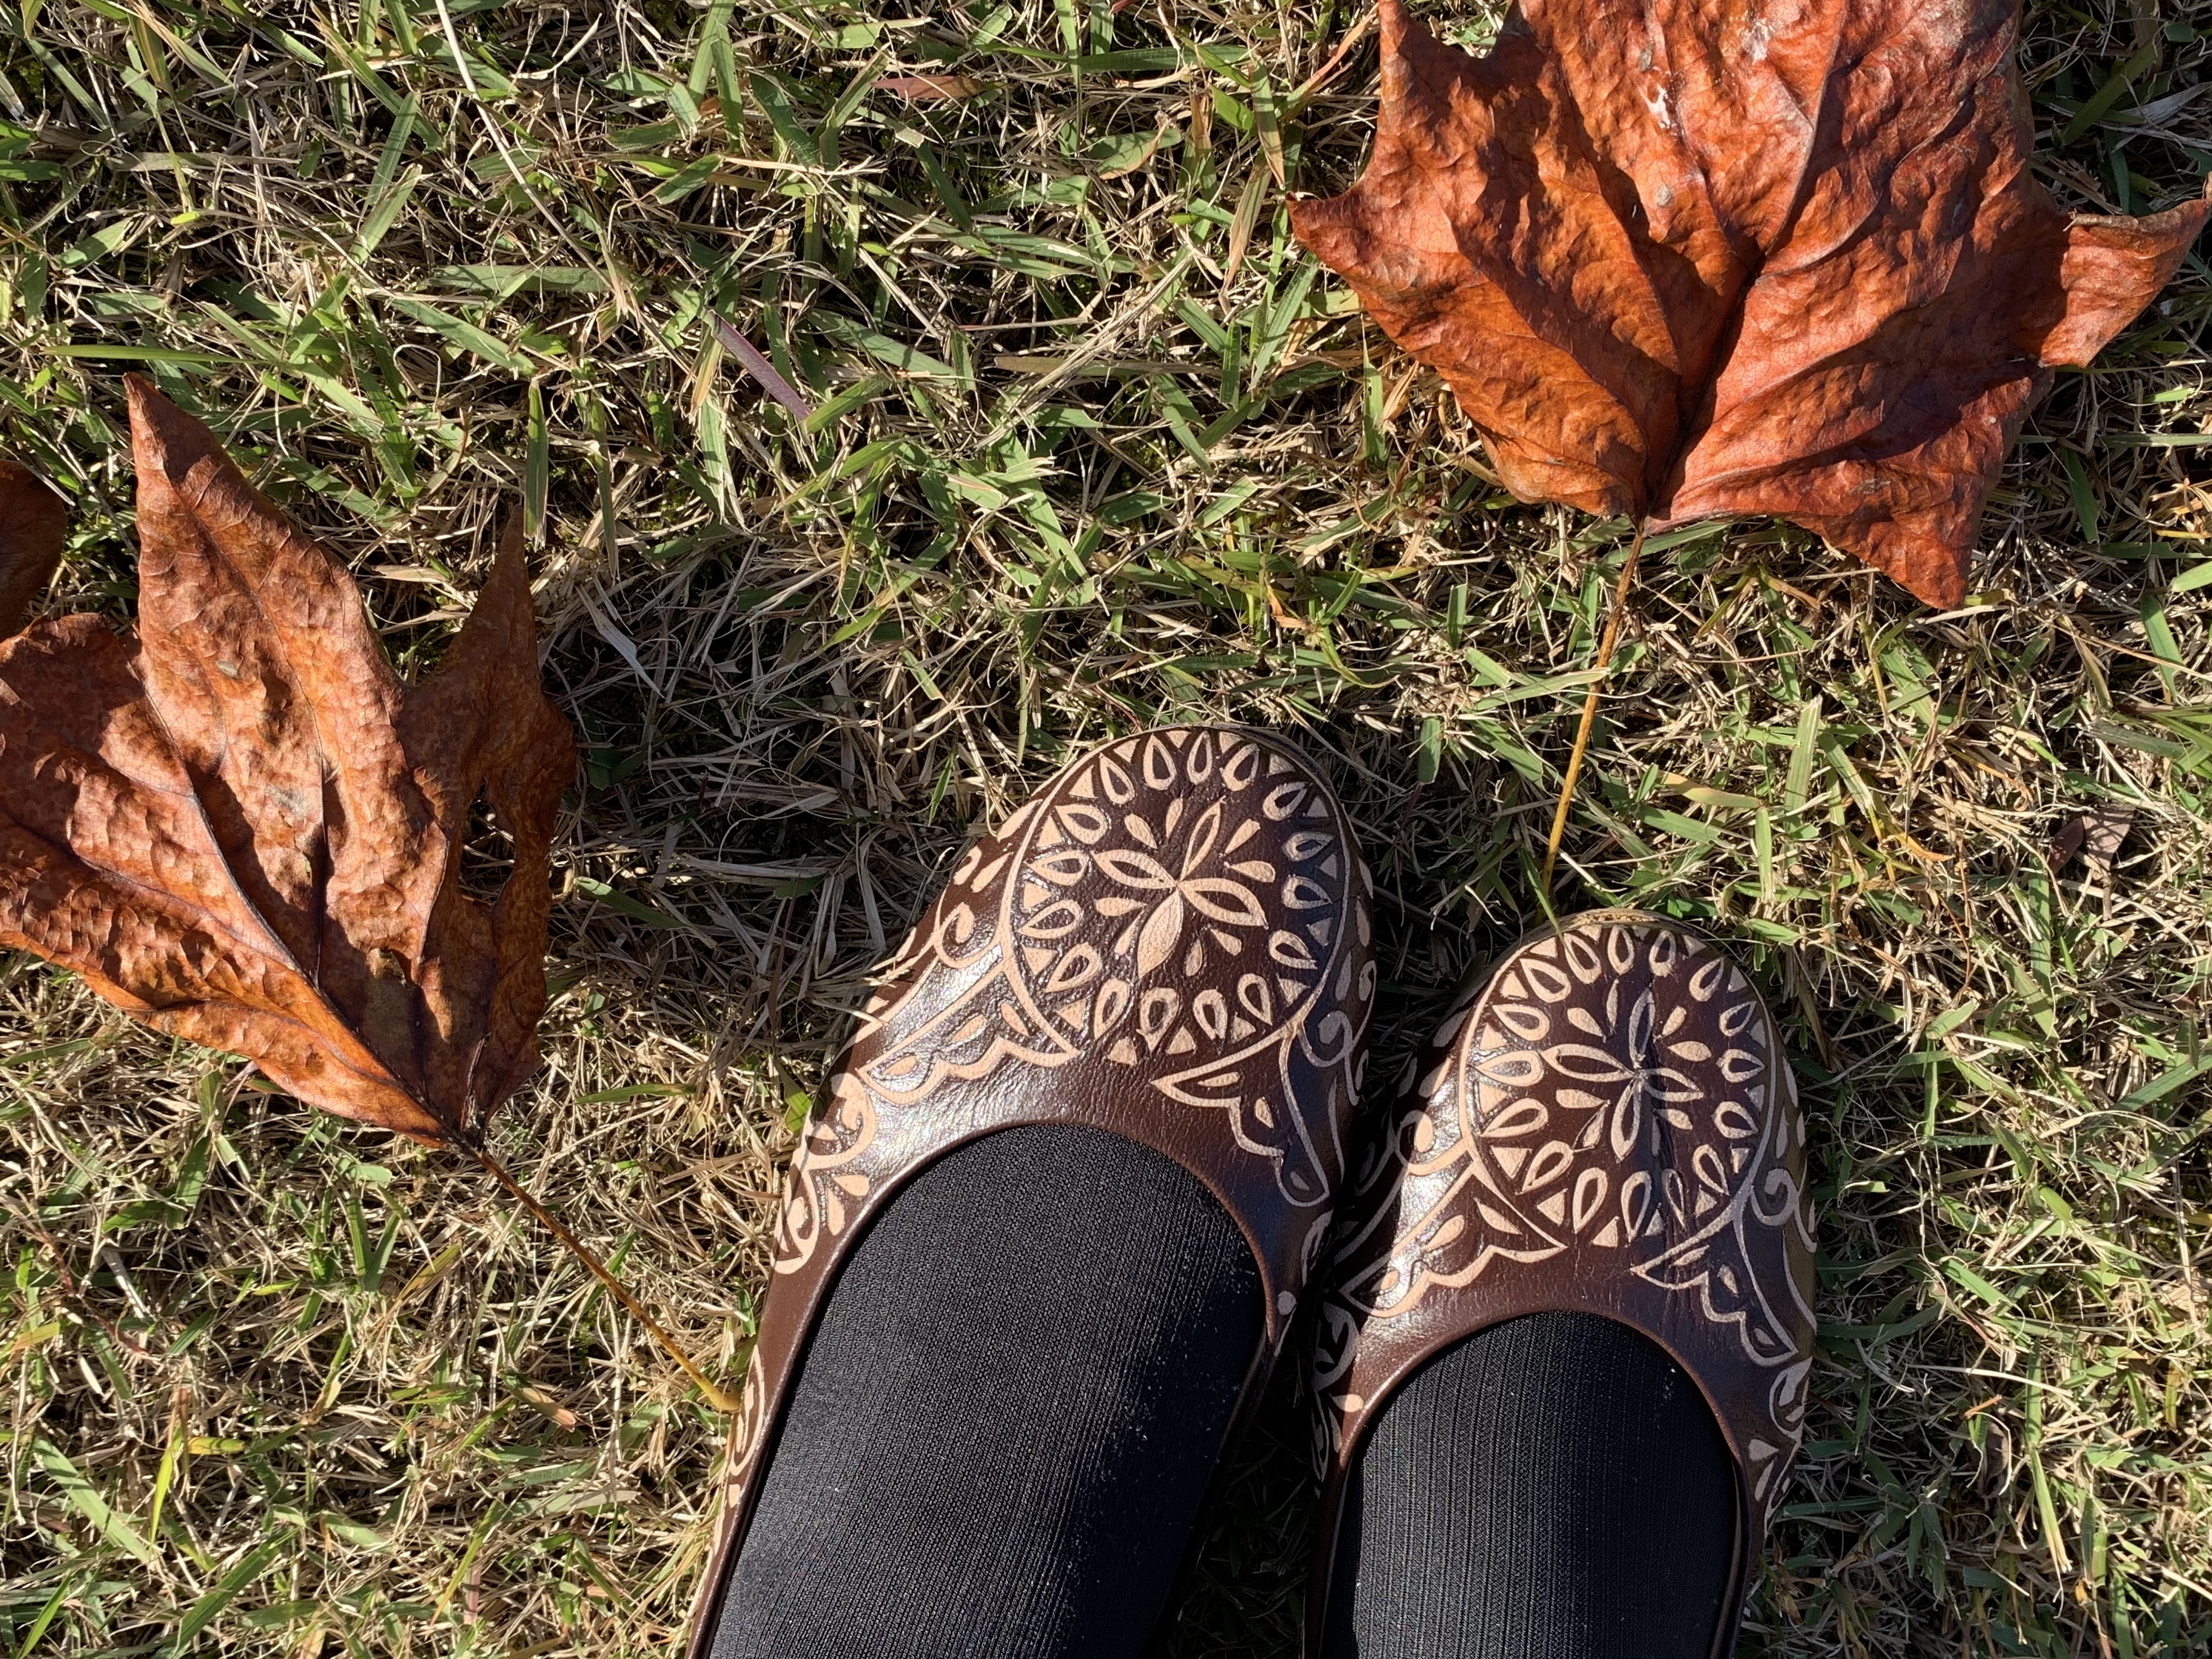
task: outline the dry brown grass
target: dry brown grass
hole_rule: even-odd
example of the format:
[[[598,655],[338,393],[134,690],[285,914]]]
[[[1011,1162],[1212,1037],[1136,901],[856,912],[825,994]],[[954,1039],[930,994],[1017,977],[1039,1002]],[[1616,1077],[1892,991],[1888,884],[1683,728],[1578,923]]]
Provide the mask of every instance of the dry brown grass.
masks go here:
[[[1357,15],[1328,5],[951,4],[897,15],[849,5],[49,3],[15,8],[0,52],[0,414],[5,442],[74,495],[79,526],[55,606],[128,610],[132,556],[118,377],[136,365],[211,416],[258,477],[350,558],[404,662],[432,657],[472,586],[498,501],[523,494],[539,527],[549,676],[588,749],[564,836],[545,1070],[506,1114],[500,1150],[714,1364],[747,1341],[776,1168],[844,1013],[970,828],[1002,813],[1076,744],[1160,719],[1224,714],[1295,730],[1337,776],[1385,893],[1390,1052],[1403,1052],[1464,964],[1533,919],[1534,866],[1624,527],[1510,502],[1434,380],[1409,370],[1286,237],[1277,183],[1333,190],[1357,173],[1373,104],[1371,45],[1302,106],[1294,97]],[[1936,617],[1793,532],[1756,522],[1651,549],[1567,844],[1567,899],[1631,899],[1704,921],[1734,940],[1788,1023],[1816,1121],[1824,1328],[1812,1443],[1757,1597],[1747,1650],[1794,1656],[2212,1653],[2212,1341],[2207,1318],[2208,630],[2207,266],[2192,261],[2158,311],[2042,410],[1990,514],[1970,605]],[[0,965],[0,1231],[7,1252],[0,1644],[38,1653],[621,1655],[666,1650],[702,1558],[720,1430],[626,1320],[468,1168],[313,1115],[216,1058],[149,1039],[35,963]],[[2193,190],[2212,153],[2203,6],[2033,12],[2027,46],[2052,184],[2075,204],[2142,211]],[[1300,1404],[1285,1382],[1218,1504],[1171,1646],[1183,1655],[1290,1652],[1304,1505]],[[722,357],[700,314],[720,307],[830,412],[805,432]],[[2051,836],[2081,814],[2125,816],[2124,841],[2051,872]],[[970,95],[919,103],[869,88],[888,71],[969,76]],[[2061,148],[2081,101],[2146,46],[2136,83]]]

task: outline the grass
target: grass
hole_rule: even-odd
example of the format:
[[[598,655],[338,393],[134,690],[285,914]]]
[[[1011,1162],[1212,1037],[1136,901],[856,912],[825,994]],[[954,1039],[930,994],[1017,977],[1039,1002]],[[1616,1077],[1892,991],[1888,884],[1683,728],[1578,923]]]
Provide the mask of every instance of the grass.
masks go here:
[[[214,420],[253,474],[350,560],[404,667],[430,660],[465,608],[501,502],[521,497],[537,540],[548,675],[587,751],[564,822],[544,1070],[505,1112],[499,1151],[723,1373],[750,1334],[778,1168],[844,1014],[970,829],[1001,815],[1078,744],[1159,720],[1229,715],[1295,731],[1338,778],[1384,893],[1389,1054],[1404,1054],[1466,963],[1536,919],[1534,869],[1626,527],[1510,500],[1438,383],[1395,353],[1287,236],[1285,190],[1334,191],[1356,175],[1373,111],[1372,34],[1315,82],[1358,14],[1332,0],[1217,5],[970,0],[880,15],[862,5],[20,0],[0,41],[0,441],[70,494],[77,525],[51,609],[130,610],[134,555],[119,376],[138,368]],[[1753,1604],[1747,1654],[2212,1655],[2211,1049],[2209,270],[2193,258],[2160,307],[2039,411],[1990,507],[1968,605],[1936,617],[1799,532],[1757,520],[1653,538],[1566,842],[1562,898],[1657,906],[1729,938],[1784,1019],[1814,1121],[1823,1325],[1809,1446]],[[151,1038],[35,961],[0,957],[1,1651],[98,1654],[617,1656],[667,1651],[703,1556],[720,1428],[634,1327],[469,1166],[312,1115],[223,1059]],[[2212,158],[2205,6],[2036,6],[2025,34],[2046,180],[2073,206],[2140,213],[2191,194]],[[1304,1531],[1303,1405],[1285,1378],[1213,1510],[1169,1648],[1176,1655],[1291,1653]],[[723,355],[706,313],[725,313],[816,406],[801,423]]]

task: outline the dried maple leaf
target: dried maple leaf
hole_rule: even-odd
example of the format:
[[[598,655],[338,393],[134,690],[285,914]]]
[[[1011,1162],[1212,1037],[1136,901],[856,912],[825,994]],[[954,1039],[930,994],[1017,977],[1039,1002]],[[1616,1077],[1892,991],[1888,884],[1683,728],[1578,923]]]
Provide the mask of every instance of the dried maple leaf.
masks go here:
[[[15,462],[0,458],[0,638],[16,631],[51,579],[60,561],[66,537],[67,509],[61,499],[29,470]]]
[[[1393,0],[1382,0],[1381,120],[1366,173],[1346,196],[1291,205],[1297,235],[1352,285],[1382,328],[1450,384],[1515,494],[1668,526],[1723,514],[1775,514],[1879,567],[1929,604],[1958,604],[1985,494],[2028,408],[2060,365],[2083,365],[2157,294],[2206,219],[2201,200],[2144,218],[2066,216],[2028,173],[2033,128],[2013,63],[2015,0],[1765,0],[1722,7],[1686,0],[1524,0],[1483,58],[1437,42]]]
[[[273,1080],[312,1105],[433,1143],[477,1146],[488,1112],[534,1067],[544,978],[552,820],[574,765],[570,729],[542,691],[520,530],[510,531],[473,612],[434,672],[410,689],[393,674],[345,569],[248,483],[206,428],[134,376],[130,392],[142,556],[137,642],[94,615],[43,621],[0,645],[0,943],[76,970],[103,997],[155,1029],[251,1058]],[[493,902],[465,893],[459,872],[471,809],[481,795],[512,841],[513,870]]]

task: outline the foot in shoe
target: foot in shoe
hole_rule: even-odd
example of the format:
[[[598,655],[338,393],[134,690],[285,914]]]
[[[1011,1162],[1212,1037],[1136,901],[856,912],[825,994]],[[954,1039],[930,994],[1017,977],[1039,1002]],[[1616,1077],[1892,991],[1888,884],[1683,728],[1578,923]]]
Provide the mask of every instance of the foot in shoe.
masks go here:
[[[713,1659],[817,1659],[825,1655],[1135,1655],[1156,1623],[1261,1330],[1259,1279],[1250,1251],[1226,1212],[1193,1176],[1157,1153],[1103,1130],[1054,1125],[1011,1128],[961,1147],[919,1172],[869,1229],[839,1277],[810,1343],[730,1590]]]
[[[1707,1659],[1731,1647],[1746,1580],[1801,1438],[1812,1343],[1812,1218],[1804,1186],[1804,1126],[1773,1021],[1740,969],[1707,940],[1665,919],[1628,910],[1575,915],[1518,945],[1449,1014],[1356,1181],[1325,1280],[1316,1377],[1324,1484],[1321,1536],[1308,1602],[1310,1653],[1377,1659],[1445,1653],[1530,1659]]]
[[[1692,1382],[1653,1342],[1626,1326],[1589,1312],[1527,1315],[1464,1338],[1422,1364],[1378,1412],[1350,1472],[1325,1650],[1330,1659],[1707,1659],[1711,1650],[1733,1563],[1737,1516],[1734,1471],[1714,1418]]]
[[[1135,1655],[1152,1637],[1228,1426],[1278,1354],[1334,1205],[1375,988],[1369,883],[1340,805],[1310,767],[1276,738],[1235,729],[1178,728],[1115,742],[1077,761],[967,856],[890,970],[838,1062],[792,1170],[716,1553],[694,1626],[693,1659],[783,1659],[783,1656]]]

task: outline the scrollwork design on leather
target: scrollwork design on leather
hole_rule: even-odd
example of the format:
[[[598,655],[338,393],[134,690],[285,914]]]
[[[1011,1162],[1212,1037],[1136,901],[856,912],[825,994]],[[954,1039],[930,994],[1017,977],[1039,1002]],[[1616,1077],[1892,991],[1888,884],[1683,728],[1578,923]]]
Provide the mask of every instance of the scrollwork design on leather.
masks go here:
[[[1321,1252],[1346,1164],[1345,1133],[1358,1097],[1375,995],[1371,880],[1329,787],[1289,746],[1261,732],[1228,727],[1177,727],[1115,740],[1073,761],[996,831],[976,840],[882,974],[803,1136],[780,1200],[772,1279],[735,1428],[721,1532],[693,1625],[692,1659],[705,1659],[732,1560],[815,1316],[833,1289],[840,1255],[906,1177],[959,1144],[1019,1124],[1062,1124],[1122,1134],[1179,1164],[1205,1183],[1245,1231],[1267,1294],[1267,1348],[1254,1363],[1261,1377],[1290,1334],[1298,1296]]]
[[[1334,1192],[1338,1149],[1320,1144],[1356,1092],[1362,1037],[1374,997],[1370,881],[1324,786],[1278,746],[1235,728],[1176,728],[1113,743],[1073,765],[996,833],[974,844],[898,956],[860,1024],[873,1040],[841,1076],[795,1159],[778,1237],[777,1271],[801,1268],[868,1189],[867,1152],[883,1115],[916,1109],[951,1083],[978,1084],[1009,1066],[1052,1070],[1096,1054],[1183,1107],[1224,1113],[1236,1146],[1273,1163],[1279,1188],[1293,1206],[1326,1208]],[[1321,1099],[1292,1099],[1292,1060],[1328,1080]]]
[[[733,1487],[739,1484],[757,1457],[763,1439],[766,1395],[763,1354],[757,1339],[748,1365],[737,1412],[732,1425],[726,1486]]]
[[[848,1072],[832,1078],[821,1108],[811,1115],[790,1168],[784,1206],[779,1218],[774,1268],[778,1273],[792,1273],[810,1258],[821,1237],[842,1233],[851,1206],[868,1191],[869,1176],[852,1167],[872,1146],[878,1127],[877,1109],[866,1089]]]
[[[1431,1043],[1430,1064],[1369,1166],[1355,1178],[1358,1212],[1389,1232],[1340,1253],[1352,1267],[1324,1308],[1315,1375],[1324,1408],[1320,1449],[1325,1459],[1340,1450],[1340,1418],[1364,1403],[1347,1392],[1360,1349],[1439,1297],[1504,1275],[1549,1275],[1563,1285],[1617,1270],[1677,1298],[1770,1379],[1759,1421],[1741,1437],[1754,1508],[1762,1522],[1802,1437],[1814,1314],[1803,1296],[1812,1247],[1811,1208],[1800,1187],[1804,1127],[1789,1070],[1760,999],[1734,963],[1705,941],[1660,922],[1628,919],[1568,927],[1522,945],[1451,1011]]]

